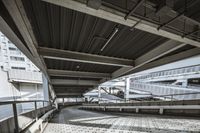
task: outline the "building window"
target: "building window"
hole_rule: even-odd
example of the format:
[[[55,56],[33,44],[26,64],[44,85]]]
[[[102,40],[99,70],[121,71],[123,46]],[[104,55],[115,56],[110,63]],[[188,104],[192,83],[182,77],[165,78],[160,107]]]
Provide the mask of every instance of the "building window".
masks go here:
[[[13,47],[9,47],[9,50],[16,51],[14,50],[18,50],[17,49]]]
[[[11,69],[24,70],[26,69],[23,67],[11,67]]]
[[[8,43],[11,44],[12,44],[11,41],[8,40]]]
[[[21,53],[18,49],[13,47],[9,47],[10,54],[14,54],[21,55]]]
[[[10,56],[10,59],[13,61],[25,61],[24,57],[18,57]]]

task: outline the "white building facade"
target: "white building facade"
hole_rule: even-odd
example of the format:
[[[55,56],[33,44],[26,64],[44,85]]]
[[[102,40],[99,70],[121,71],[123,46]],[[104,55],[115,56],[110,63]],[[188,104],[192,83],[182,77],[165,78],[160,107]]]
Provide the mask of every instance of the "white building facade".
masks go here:
[[[22,52],[11,42],[8,39],[5,35],[0,32],[0,67],[5,71],[7,71],[11,69],[22,70],[34,72],[38,72],[39,70]]]
[[[0,32],[0,85],[1,83],[0,90],[0,101],[7,100],[43,100],[44,98],[43,76],[39,69],[12,43],[9,40],[5,35]]]

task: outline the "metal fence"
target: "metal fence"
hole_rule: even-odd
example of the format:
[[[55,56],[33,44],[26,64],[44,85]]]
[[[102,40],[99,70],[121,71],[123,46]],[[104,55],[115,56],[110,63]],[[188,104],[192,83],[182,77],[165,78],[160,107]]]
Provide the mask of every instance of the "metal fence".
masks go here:
[[[129,89],[133,90],[137,90],[140,91],[149,92],[149,93],[152,97],[157,95],[158,96],[174,95],[174,98],[178,100],[183,100],[196,99],[200,99],[200,89],[190,89],[177,87],[175,86],[155,84],[148,83],[132,82],[131,84],[131,88]],[[190,94],[188,95],[179,95],[181,94]]]
[[[178,76],[192,74],[200,74],[200,65],[195,65],[197,66],[192,66],[180,68],[167,70],[155,72],[153,72],[149,74],[143,75],[133,78],[131,79],[134,80],[148,80],[156,78],[166,77],[175,76],[175,77]]]
[[[4,111],[5,117],[0,120],[0,132],[8,132],[13,133],[11,132],[17,133],[22,131],[33,122],[39,118],[37,117],[39,117],[44,114],[52,108],[52,106],[49,101],[37,100],[33,100],[35,101],[8,101],[0,102],[0,106],[7,106],[7,108],[0,110],[3,111]],[[23,110],[19,109],[19,108],[22,104],[23,105],[30,107]]]

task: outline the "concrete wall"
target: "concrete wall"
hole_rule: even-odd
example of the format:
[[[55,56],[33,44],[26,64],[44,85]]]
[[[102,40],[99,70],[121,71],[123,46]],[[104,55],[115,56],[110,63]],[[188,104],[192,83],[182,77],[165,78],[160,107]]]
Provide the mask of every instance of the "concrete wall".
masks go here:
[[[31,100],[40,99],[44,99],[44,95],[43,88],[42,84],[31,83],[15,82],[9,82],[8,77],[8,72],[6,71],[0,70],[0,101],[7,100],[13,100],[22,97],[21,101],[22,100]]]
[[[15,85],[13,85],[7,81],[9,80],[8,79],[7,72],[6,72],[2,70],[0,70],[0,99],[3,100],[8,100],[8,98],[10,98],[16,95],[20,95],[19,90],[16,88],[19,86]]]

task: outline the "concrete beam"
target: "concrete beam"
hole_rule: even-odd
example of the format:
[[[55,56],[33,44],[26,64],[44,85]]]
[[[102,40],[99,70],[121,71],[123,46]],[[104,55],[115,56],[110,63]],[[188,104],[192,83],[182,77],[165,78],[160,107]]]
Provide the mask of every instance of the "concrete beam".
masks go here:
[[[74,71],[64,70],[48,69],[48,73],[50,76],[54,76],[69,77],[81,77],[96,78],[111,78],[111,74],[107,73],[100,73],[90,72]]]
[[[123,18],[127,15],[123,13],[111,8],[103,6],[101,6],[99,10],[96,10],[87,6],[86,3],[88,1],[82,1],[80,2],[72,0],[49,0],[42,0],[46,2],[47,2],[63,7],[77,11],[84,13],[101,18],[107,20],[114,22],[131,27],[137,23],[140,19],[136,18],[132,16],[128,16],[130,17],[126,20]],[[157,25],[143,20],[135,26],[135,28],[140,30],[144,31],[161,36],[184,43],[193,45],[194,46],[200,47],[200,42],[198,41],[193,40],[189,38],[184,37],[184,38],[174,33],[161,29],[158,30],[158,25]]]
[[[134,65],[135,63],[135,67],[123,68],[125,67],[123,67],[116,71],[112,73],[112,78],[115,78],[123,75],[129,72],[130,71],[131,71],[142,66],[159,58],[165,55],[182,47],[186,45],[185,43],[181,43],[173,40],[169,40],[165,42],[152,50],[141,56],[136,59]]]
[[[7,37],[8,37],[10,41],[14,44],[15,44],[16,47],[31,60],[39,69],[40,67],[40,66],[33,56],[30,52],[29,49],[28,50],[22,42],[13,31],[9,25],[8,25],[4,19],[4,17],[3,19],[0,15],[0,31]]]
[[[53,85],[71,85],[86,86],[95,86],[99,84],[99,82],[98,81],[90,80],[75,80],[61,79],[53,79],[51,80]]]
[[[27,16],[26,15],[24,7],[21,0],[16,0],[18,1],[12,0],[8,0],[10,1],[4,0],[3,0],[3,4],[4,4],[13,20],[17,27],[24,40],[26,44],[22,44],[27,46],[30,51],[32,55],[35,59],[36,65],[38,64],[38,65],[41,70],[45,75],[49,81],[51,81],[50,80],[46,71],[46,67],[39,55],[36,48],[38,45],[35,37],[29,20]],[[25,52],[24,54],[26,54]]]
[[[122,66],[124,67],[129,66],[133,66],[133,60],[124,59],[120,58],[108,57],[106,56],[96,55],[84,53],[71,51],[65,50],[56,49],[40,47],[38,50],[39,54],[43,56],[45,58],[60,60],[64,60],[78,62],[90,63],[97,64],[107,65],[118,66]]]

